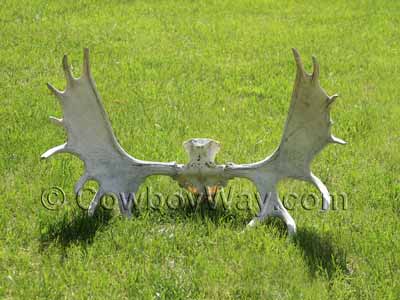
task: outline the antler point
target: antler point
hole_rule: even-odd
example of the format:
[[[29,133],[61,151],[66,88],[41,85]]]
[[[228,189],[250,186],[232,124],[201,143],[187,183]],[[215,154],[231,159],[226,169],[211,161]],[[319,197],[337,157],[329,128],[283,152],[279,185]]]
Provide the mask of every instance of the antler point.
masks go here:
[[[347,142],[343,140],[332,135],[330,137],[330,142],[333,143],[334,143],[342,145],[346,145],[347,143]]]
[[[48,89],[56,96],[58,97],[62,95],[62,92],[55,88],[52,84],[48,83],[46,84]]]
[[[84,48],[83,50],[84,54],[84,58],[87,59],[89,58],[90,52],[89,48]]]
[[[297,67],[297,71],[298,73],[301,77],[305,77],[306,73],[302,62],[301,59],[301,57],[297,49],[296,48],[292,48],[293,53]]]
[[[90,65],[89,60],[90,52],[89,48],[84,48],[84,52],[83,67],[83,72],[85,75],[89,75],[90,73]]]
[[[328,105],[330,105],[340,96],[337,94],[333,94],[335,95],[330,96],[328,100]]]
[[[41,158],[44,159],[48,158],[53,155],[58,153],[65,152],[67,144],[66,143],[52,148],[47,151],[41,155]]]
[[[75,194],[78,195],[78,194],[86,182],[89,178],[89,175],[86,173],[84,173],[75,185],[74,190]]]
[[[67,85],[73,84],[72,83],[74,79],[68,62],[68,58],[67,54],[64,54],[62,64],[63,62],[63,67],[65,75],[67,81]]]
[[[62,126],[64,125],[63,123],[63,119],[57,118],[53,116],[50,116],[49,118],[52,123],[58,126]]]
[[[64,69],[68,69],[68,55],[66,54],[64,54],[62,61]]]
[[[319,64],[317,60],[316,56],[312,55],[313,68],[312,79],[313,81],[318,80],[319,76]]]

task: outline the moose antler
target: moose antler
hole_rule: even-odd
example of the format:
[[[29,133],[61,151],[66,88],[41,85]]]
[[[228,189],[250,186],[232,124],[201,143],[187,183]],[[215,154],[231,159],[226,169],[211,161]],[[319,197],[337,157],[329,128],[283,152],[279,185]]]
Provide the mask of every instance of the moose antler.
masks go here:
[[[62,106],[64,115],[64,119],[51,118],[55,123],[64,127],[67,131],[68,141],[64,144],[51,149],[43,154],[41,158],[47,158],[56,153],[67,152],[78,156],[85,163],[85,172],[75,186],[75,193],[79,192],[87,180],[96,180],[99,184],[99,189],[95,195],[89,207],[89,216],[93,214],[101,198],[105,194],[111,193],[118,196],[121,213],[127,216],[131,215],[132,202],[126,199],[136,192],[140,184],[150,175],[175,175],[179,167],[174,163],[165,163],[141,161],[127,154],[119,144],[114,135],[106,113],[102,105],[101,99],[90,71],[89,56],[89,49],[84,49],[83,75],[77,79],[73,77],[68,62],[67,55],[63,59],[63,67],[67,83],[65,91],[61,92],[48,83],[48,87],[60,101]]]
[[[269,216],[277,216],[282,218],[287,225],[290,233],[294,233],[296,229],[295,222],[280,201],[276,188],[278,182],[285,178],[293,178],[313,183],[319,190],[323,197],[323,210],[328,210],[330,202],[330,194],[322,181],[311,172],[310,165],[313,159],[324,147],[330,143],[346,144],[344,141],[331,135],[330,107],[338,95],[329,96],[319,85],[319,65],[315,57],[312,57],[313,65],[313,71],[311,75],[306,73],[297,49],[292,49],[296,63],[297,69],[296,77],[289,111],[280,145],[271,156],[260,162],[246,165],[231,165],[228,173],[234,176],[246,177],[254,182],[260,194],[262,202],[260,214],[248,224],[253,225]]]
[[[296,49],[293,49],[297,70],[292,99],[281,143],[272,155],[257,163],[239,165],[231,163],[224,165],[216,165],[214,161],[215,155],[219,148],[218,142],[207,139],[193,139],[183,143],[189,154],[190,162],[184,166],[173,163],[151,162],[136,159],[125,152],[116,140],[90,72],[89,59],[89,49],[84,49],[83,75],[75,80],[70,70],[66,55],[63,60],[63,66],[67,83],[66,91],[60,92],[48,83],[49,89],[60,99],[64,114],[63,120],[51,117],[52,121],[66,128],[68,139],[67,143],[49,150],[41,156],[46,158],[56,153],[65,152],[71,153],[81,158],[85,164],[85,172],[76,185],[75,192],[79,192],[87,180],[92,179],[98,181],[100,187],[89,206],[89,215],[93,214],[102,196],[108,193],[112,193],[118,196],[121,214],[130,217],[133,201],[129,197],[136,192],[140,184],[150,175],[167,175],[178,181],[179,184],[193,192],[211,191],[215,192],[217,188],[225,185],[231,179],[237,177],[247,178],[255,184],[261,197],[261,213],[248,224],[252,226],[270,216],[280,216],[288,226],[289,235],[296,232],[295,222],[280,201],[276,187],[279,181],[288,177],[311,182],[319,189],[323,196],[323,211],[329,208],[330,196],[326,186],[310,171],[310,165],[314,157],[329,143],[345,144],[345,142],[331,135],[330,107],[338,95],[328,96],[319,84],[319,64],[313,56],[313,74],[307,74]]]

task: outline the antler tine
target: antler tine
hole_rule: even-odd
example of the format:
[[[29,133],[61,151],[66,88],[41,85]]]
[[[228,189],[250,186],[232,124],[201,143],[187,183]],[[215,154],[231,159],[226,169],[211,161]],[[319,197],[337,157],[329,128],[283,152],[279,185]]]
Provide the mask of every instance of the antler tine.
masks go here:
[[[65,54],[63,58],[62,64],[63,62],[63,68],[67,82],[67,85],[71,85],[74,79],[68,62],[68,58],[66,54]]]
[[[47,86],[50,91],[57,97],[61,97],[62,96],[62,92],[60,91],[51,84],[49,83],[47,83]]]
[[[83,187],[86,182],[89,178],[89,176],[85,171],[84,175],[82,175],[78,182],[75,185],[74,190],[75,194],[78,194],[79,192]]]
[[[292,48],[293,53],[297,67],[297,72],[301,77],[305,78],[306,76],[306,72],[299,53],[296,48]]]
[[[55,154],[58,153],[66,152],[67,148],[67,143],[64,143],[64,144],[54,147],[50,149],[43,154],[41,155],[41,159],[46,159]]]
[[[100,202],[100,201],[104,194],[104,190],[100,187],[98,191],[97,191],[90,204],[88,210],[88,214],[89,216],[93,216],[96,209]]]
[[[323,182],[316,176],[315,176],[311,171],[309,180],[318,188],[322,195],[323,199],[322,211],[324,211],[328,210],[331,202],[331,197],[329,192],[327,188]]]
[[[57,118],[53,116],[50,116],[49,118],[52,123],[58,126],[64,126],[63,119]]]
[[[331,96],[328,98],[328,106],[332,104],[339,96],[338,94],[335,94]]]
[[[89,48],[84,48],[83,68],[83,74],[87,76],[91,75],[90,74],[90,53]]]
[[[329,142],[334,143],[341,145],[346,145],[347,143],[347,142],[335,136],[331,135],[329,139]]]
[[[318,80],[319,76],[320,68],[319,69],[319,64],[316,57],[314,56],[312,56],[313,67],[312,80],[314,82],[316,82]]]

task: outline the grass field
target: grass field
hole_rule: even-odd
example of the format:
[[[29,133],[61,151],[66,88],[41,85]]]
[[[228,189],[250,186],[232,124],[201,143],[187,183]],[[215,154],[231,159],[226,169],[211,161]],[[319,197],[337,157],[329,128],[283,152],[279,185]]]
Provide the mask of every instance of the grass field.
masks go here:
[[[400,299],[400,153],[400,105],[400,2],[393,1],[202,1],[20,1],[3,0],[0,4],[0,174],[0,299]],[[321,66],[320,84],[329,92],[342,95],[333,108],[334,134],[348,142],[348,146],[328,146],[314,161],[312,171],[325,182],[332,194],[346,193],[348,207],[322,214],[316,209],[306,210],[297,205],[291,213],[297,222],[298,235],[289,241],[281,221],[273,221],[243,232],[246,224],[257,212],[255,204],[251,210],[223,209],[195,211],[188,209],[139,209],[131,220],[121,219],[117,207],[113,210],[100,209],[91,220],[74,202],[73,186],[83,172],[83,162],[70,155],[60,155],[46,161],[40,161],[40,155],[48,149],[64,142],[66,133],[49,122],[49,115],[62,117],[61,107],[44,85],[49,81],[62,90],[65,84],[61,64],[62,55],[68,52],[76,76],[80,73],[83,46],[91,49],[92,71],[116,135],[122,146],[136,158],[149,160],[187,162],[182,142],[193,137],[209,137],[222,142],[217,161],[252,162],[265,158],[278,145],[289,105],[295,73],[291,48],[296,47],[302,55],[306,68],[311,71],[311,54],[317,55]],[[54,186],[62,187],[68,200],[55,210],[44,209],[41,194]],[[151,177],[142,187],[165,193],[179,191],[178,185],[167,177]],[[280,194],[317,192],[311,184],[291,180],[280,184]],[[256,190],[247,180],[234,180],[229,185],[238,192]]]

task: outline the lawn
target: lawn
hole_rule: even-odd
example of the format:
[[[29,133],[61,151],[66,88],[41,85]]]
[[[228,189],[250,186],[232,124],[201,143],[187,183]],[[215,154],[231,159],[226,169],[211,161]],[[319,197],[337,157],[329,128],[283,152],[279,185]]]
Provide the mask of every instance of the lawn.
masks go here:
[[[400,299],[400,121],[400,86],[398,82],[400,67],[400,1],[243,1],[21,1],[3,0],[0,4],[0,170],[0,299]],[[291,213],[297,223],[298,234],[290,240],[282,221],[273,219],[246,231],[246,225],[257,212],[257,200],[251,199],[248,209],[239,209],[240,197],[233,198],[231,207],[203,208],[199,210],[184,206],[173,209],[164,205],[153,207],[143,204],[135,209],[133,219],[120,218],[117,204],[112,206],[111,200],[91,218],[76,203],[73,188],[83,171],[83,163],[76,157],[63,153],[43,162],[39,156],[51,147],[64,143],[65,131],[49,123],[49,116],[62,117],[61,106],[45,86],[48,81],[61,90],[66,86],[60,59],[68,52],[75,76],[80,74],[84,47],[90,48],[92,71],[117,138],[127,152],[139,159],[185,163],[188,159],[181,142],[197,136],[217,139],[223,145],[216,161],[243,163],[259,161],[270,154],[279,143],[290,102],[296,67],[290,48],[296,47],[302,56],[306,69],[311,71],[311,56],[316,55],[320,63],[320,82],[329,94],[340,93],[332,111],[333,133],[348,142],[347,146],[330,145],[313,161],[312,170],[327,186],[333,195],[346,195],[346,204],[326,213],[302,207],[298,198]],[[147,179],[140,190],[170,194],[182,190],[169,177],[155,176]],[[278,186],[281,195],[307,195],[318,192],[311,184],[289,179]],[[40,199],[53,187],[61,187],[67,199],[47,210]],[[229,184],[236,194],[254,192],[255,188],[248,180],[236,179]],[[87,204],[91,193],[85,193],[81,201]],[[96,182],[89,182],[86,187],[96,188]]]

